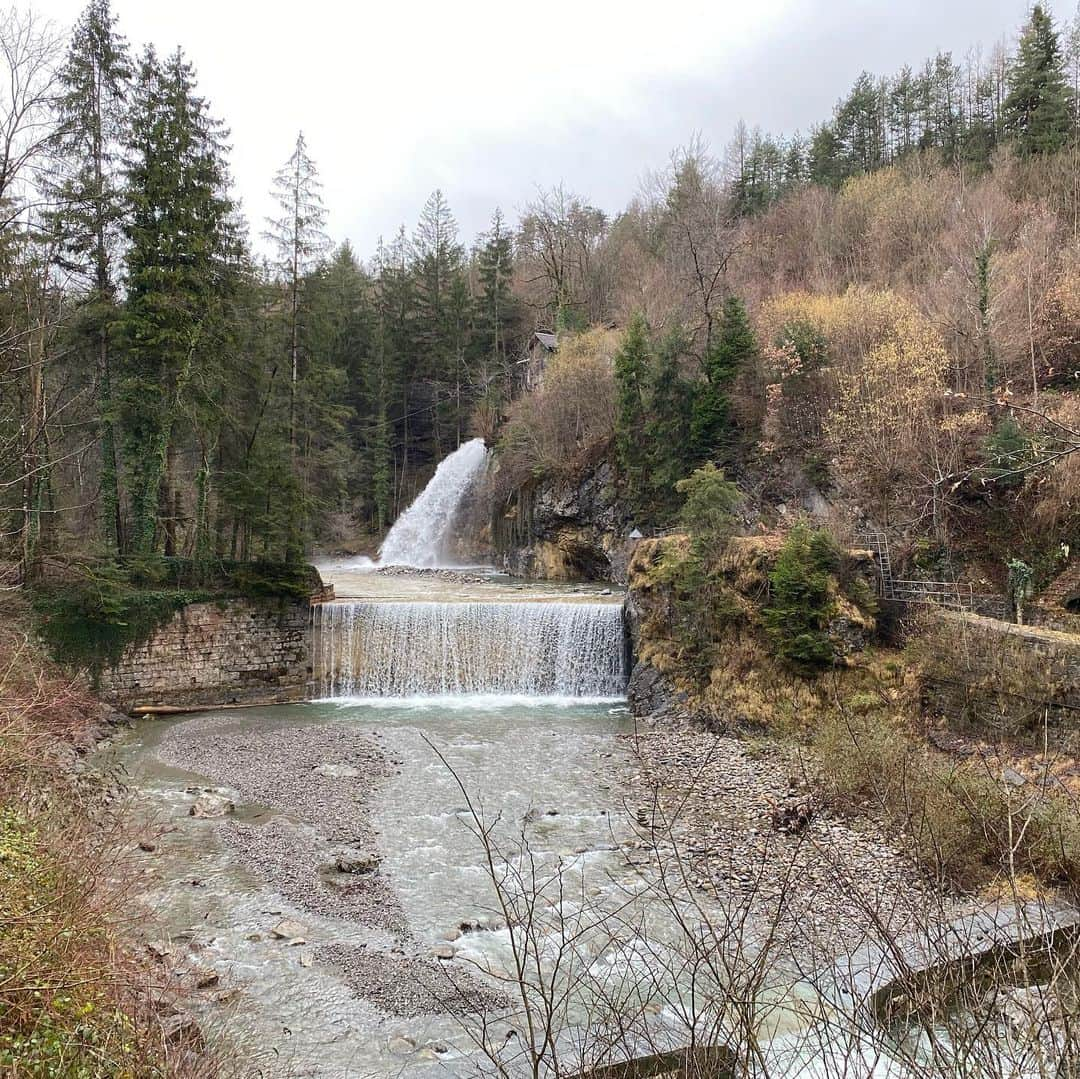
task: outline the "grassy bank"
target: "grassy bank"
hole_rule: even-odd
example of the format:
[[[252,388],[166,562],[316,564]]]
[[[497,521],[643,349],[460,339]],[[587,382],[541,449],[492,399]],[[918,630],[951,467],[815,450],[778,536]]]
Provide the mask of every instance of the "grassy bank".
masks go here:
[[[945,721],[923,705],[924,674],[944,660],[941,642],[935,643],[928,626],[916,627],[912,641],[903,650],[874,639],[874,622],[862,600],[866,588],[841,558],[822,559],[804,535],[797,543],[774,536],[736,537],[711,545],[707,557],[684,536],[642,543],[631,567],[631,589],[641,617],[638,655],[661,671],[686,697],[689,710],[713,728],[793,741],[815,776],[820,796],[849,814],[870,813],[903,835],[920,864],[941,882],[967,889],[992,891],[1006,881],[1080,895],[1080,801],[1060,774],[1074,772],[1070,741],[1052,730],[1035,740],[1027,729],[1021,741],[999,727],[966,732],[966,741],[939,738]],[[1014,663],[1002,667],[1003,683],[1014,696],[1025,676],[1038,679],[1029,688],[1033,699],[1045,688],[1040,675]]]
[[[176,1023],[156,1005],[162,975],[143,966],[127,943],[126,928],[143,915],[132,898],[133,882],[122,862],[133,841],[101,782],[77,767],[79,747],[90,744],[104,710],[82,686],[49,667],[29,635],[30,611],[18,598],[6,597],[0,610],[0,1028],[0,1074],[16,1076],[139,1076],[212,1074],[195,1027]]]

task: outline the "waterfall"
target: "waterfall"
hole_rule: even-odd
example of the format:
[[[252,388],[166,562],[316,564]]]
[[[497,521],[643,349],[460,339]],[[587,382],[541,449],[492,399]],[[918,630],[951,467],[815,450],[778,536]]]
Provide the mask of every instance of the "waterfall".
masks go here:
[[[320,605],[315,614],[315,678],[323,697],[383,697],[454,696],[472,694],[536,697],[613,698],[625,693],[626,661],[622,607],[613,603],[541,602],[405,602],[341,601]]]
[[[487,461],[487,452],[483,439],[477,438],[463,444],[440,463],[430,482],[393,525],[380,548],[380,564],[428,567],[444,565],[452,555],[451,545],[465,499],[485,468]]]

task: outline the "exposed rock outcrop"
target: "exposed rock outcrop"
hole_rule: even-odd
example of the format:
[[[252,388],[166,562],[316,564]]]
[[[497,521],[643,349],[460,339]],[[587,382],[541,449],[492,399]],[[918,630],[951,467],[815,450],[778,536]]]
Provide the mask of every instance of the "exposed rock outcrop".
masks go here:
[[[578,478],[544,477],[514,492],[504,505],[495,507],[492,531],[497,562],[514,575],[554,580],[607,580],[626,584],[633,543],[627,538],[633,528],[617,500],[611,463],[605,461]]]

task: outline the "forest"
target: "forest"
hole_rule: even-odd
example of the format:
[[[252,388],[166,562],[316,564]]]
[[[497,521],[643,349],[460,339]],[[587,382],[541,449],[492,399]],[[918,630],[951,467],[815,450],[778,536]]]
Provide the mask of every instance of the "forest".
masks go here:
[[[316,157],[301,133],[268,183],[280,212],[270,221],[246,222],[230,189],[228,129],[199,91],[194,64],[182,53],[132,52],[106,0],[91,0],[67,41],[32,13],[8,12],[0,29],[9,75],[0,105],[0,202],[4,207],[0,357],[0,504],[7,578],[31,581],[56,562],[91,556],[298,560],[315,547],[356,551],[373,545],[447,452],[477,433],[497,445],[503,494],[543,472],[572,469],[613,454],[628,518],[656,526],[671,520],[681,501],[675,485],[705,462],[729,468],[764,496],[802,482],[849,497],[868,515],[942,538],[1004,496],[1029,506],[1022,528],[1068,543],[1075,502],[1080,419],[1072,395],[1080,317],[1080,19],[1060,26],[1036,4],[1013,43],[957,61],[945,52],[887,78],[865,73],[809,135],[771,136],[741,124],[721,154],[697,137],[642,180],[637,198],[615,214],[562,186],[539,193],[514,222],[493,207],[490,228],[471,242],[461,236],[445,193],[433,191],[413,228],[404,226],[367,256],[328,236]],[[540,386],[526,386],[523,361],[535,330],[556,331],[561,345]]]

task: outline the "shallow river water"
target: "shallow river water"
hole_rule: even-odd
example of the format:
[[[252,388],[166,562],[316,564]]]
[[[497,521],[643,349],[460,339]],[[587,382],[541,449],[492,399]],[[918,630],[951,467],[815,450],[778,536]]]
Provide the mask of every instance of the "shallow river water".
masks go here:
[[[369,804],[382,867],[404,910],[413,939],[406,950],[427,957],[466,922],[494,927],[457,938],[454,966],[509,967],[509,941],[496,916],[495,898],[454,772],[489,819],[499,818],[498,837],[511,848],[527,819],[530,846],[541,860],[560,858],[594,896],[628,876],[618,845],[626,834],[617,733],[632,726],[625,709],[611,703],[535,705],[465,698],[404,706],[328,702],[231,711],[145,722],[117,741],[110,753],[129,773],[146,813],[167,828],[146,860],[146,901],[175,939],[178,952],[195,949],[189,961],[223,976],[218,989],[239,989],[227,1003],[206,1003],[202,1013],[250,1031],[248,1042],[270,1074],[367,1075],[459,1071],[470,1056],[470,1039],[458,1020],[432,1016],[406,1018],[382,1016],[374,1002],[352,992],[331,967],[310,958],[320,943],[343,942],[390,950],[397,944],[386,931],[315,914],[282,900],[272,882],[238,866],[211,821],[188,816],[197,788],[210,787],[233,795],[241,823],[265,824],[278,812],[247,803],[227,782],[166,766],[156,752],[163,739],[189,725],[216,733],[283,730],[300,745],[307,729],[332,722],[371,733],[396,767]],[[294,917],[306,927],[305,945],[289,945],[268,935],[281,917]]]

